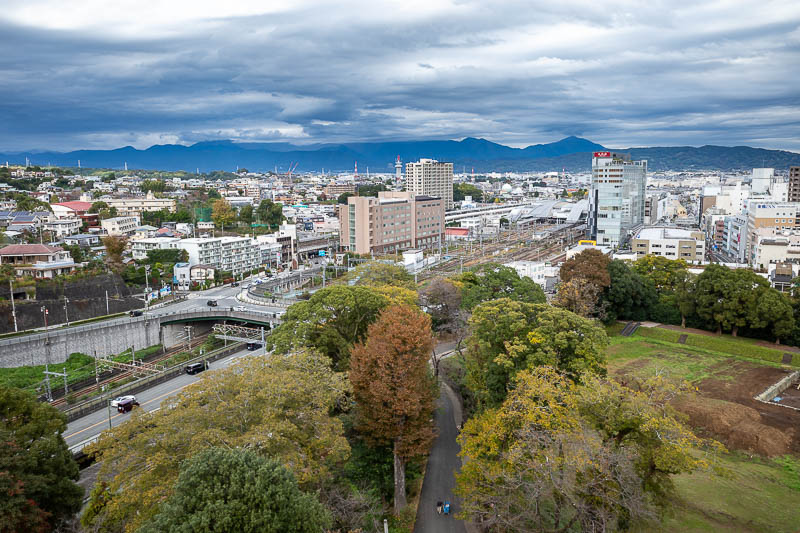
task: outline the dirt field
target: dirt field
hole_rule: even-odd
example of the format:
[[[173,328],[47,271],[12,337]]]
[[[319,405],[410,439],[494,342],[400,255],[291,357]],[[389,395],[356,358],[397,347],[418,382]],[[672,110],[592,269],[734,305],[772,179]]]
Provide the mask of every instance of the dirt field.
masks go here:
[[[666,371],[677,378],[688,380],[697,387],[699,396],[692,400],[681,402],[675,406],[689,417],[689,423],[702,433],[722,441],[729,447],[768,456],[776,456],[791,453],[800,454],[800,411],[756,401],[754,397],[788,374],[788,370],[725,357],[696,353],[689,349],[670,349],[640,341],[610,347],[610,372],[624,382],[629,375],[647,375],[656,370]],[[795,391],[797,400],[800,404],[800,391]]]

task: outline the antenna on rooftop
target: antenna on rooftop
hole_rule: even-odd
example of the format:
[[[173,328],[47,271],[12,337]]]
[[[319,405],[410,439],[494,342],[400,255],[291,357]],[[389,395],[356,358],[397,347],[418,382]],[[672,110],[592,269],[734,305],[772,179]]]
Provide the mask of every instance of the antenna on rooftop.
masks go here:
[[[354,170],[354,177],[356,177],[357,179],[358,176],[357,161],[355,161]]]

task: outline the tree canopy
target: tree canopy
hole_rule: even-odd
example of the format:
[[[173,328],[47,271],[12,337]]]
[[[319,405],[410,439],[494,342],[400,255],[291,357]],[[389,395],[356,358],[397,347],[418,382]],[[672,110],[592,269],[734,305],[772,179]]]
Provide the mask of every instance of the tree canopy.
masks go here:
[[[289,307],[283,318],[283,322],[269,337],[267,341],[269,347],[280,353],[286,353],[304,346],[310,347],[331,358],[335,366],[340,369],[348,369],[350,350],[354,344],[363,340],[370,324],[377,319],[380,312],[389,302],[386,296],[371,288],[363,286],[333,285],[315,292],[309,300],[296,303]]]
[[[377,286],[384,285],[388,285],[400,287],[412,290],[416,290],[416,285],[413,278],[404,267],[394,264],[377,261],[368,261],[370,262],[361,263],[346,275],[345,279],[349,281],[354,281],[356,285]]]
[[[331,417],[331,410],[346,408],[345,398],[350,389],[346,376],[332,372],[328,358],[310,352],[300,351],[281,357],[248,357],[225,369],[205,373],[203,379],[187,387],[176,396],[166,398],[159,411],[150,413],[135,412],[129,421],[103,433],[100,441],[90,448],[89,453],[96,452],[102,466],[97,480],[107,483],[107,490],[93,493],[90,507],[81,519],[85,526],[103,527],[107,531],[134,531],[158,512],[158,504],[172,494],[182,461],[210,448],[246,448],[286,465],[292,472],[303,490],[317,488],[330,480],[331,474],[348,457],[349,451],[341,419]]]
[[[275,203],[268,199],[261,201],[256,211],[256,215],[260,224],[267,224],[272,229],[277,229],[285,218],[283,215],[282,210],[283,206],[279,203]]]
[[[482,302],[502,298],[506,298],[529,303],[544,303],[546,298],[540,286],[528,277],[520,277],[514,269],[495,263],[487,263],[474,271],[466,272],[458,277],[457,282],[462,286],[462,304],[465,308],[470,310]]]
[[[235,221],[235,213],[231,205],[224,199],[221,198],[214,201],[212,205],[212,213],[211,217],[216,227],[218,227],[223,230],[226,225],[229,225]]]
[[[300,491],[292,473],[276,462],[265,458],[249,450],[229,450],[213,448],[199,453],[182,464],[173,492],[161,506],[159,512],[137,531],[141,533],[183,532],[188,533],[200,531],[225,533],[229,532],[254,533],[318,533],[330,526],[330,518],[326,510],[314,496]]]
[[[357,427],[376,444],[392,444],[394,459],[394,492],[395,512],[406,506],[405,482],[405,461],[426,452],[435,435],[432,420],[436,388],[427,362],[433,347],[430,317],[415,307],[407,306],[390,306],[383,310],[376,321],[370,325],[364,342],[356,344],[352,351],[350,376],[357,405]]]
[[[66,417],[51,405],[40,402],[32,395],[19,389],[0,386],[0,483],[0,532],[29,531],[33,532],[50,530],[79,510],[82,503],[84,489],[75,483],[79,477],[78,468],[62,436],[66,428]]]

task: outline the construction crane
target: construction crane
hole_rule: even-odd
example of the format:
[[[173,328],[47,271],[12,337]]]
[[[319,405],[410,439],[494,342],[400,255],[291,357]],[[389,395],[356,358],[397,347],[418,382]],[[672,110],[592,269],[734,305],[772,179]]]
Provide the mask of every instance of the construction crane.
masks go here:
[[[292,174],[297,167],[299,163],[300,162],[293,162],[295,163],[290,163],[288,173],[287,171],[287,175],[290,179],[291,178]]]

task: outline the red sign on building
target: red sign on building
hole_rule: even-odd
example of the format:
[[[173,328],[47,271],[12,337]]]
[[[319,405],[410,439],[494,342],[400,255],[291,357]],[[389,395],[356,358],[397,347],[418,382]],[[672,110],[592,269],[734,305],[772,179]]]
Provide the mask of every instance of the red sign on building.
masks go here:
[[[593,153],[593,157],[597,158],[600,157],[611,157],[611,153],[607,151],[602,151],[600,152],[595,152]]]

